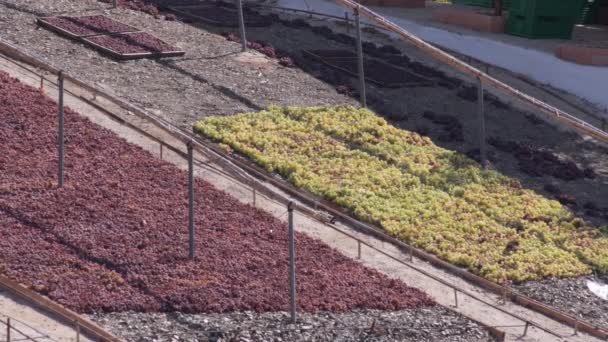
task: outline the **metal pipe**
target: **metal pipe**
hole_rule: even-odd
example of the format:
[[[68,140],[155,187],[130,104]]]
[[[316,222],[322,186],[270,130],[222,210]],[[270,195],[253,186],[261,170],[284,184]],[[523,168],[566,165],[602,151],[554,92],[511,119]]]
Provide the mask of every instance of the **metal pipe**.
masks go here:
[[[361,241],[359,240],[357,240],[357,242],[358,252],[357,250],[358,259],[361,259]]]
[[[490,76],[446,53],[426,42],[394,23],[379,15],[373,11],[351,0],[333,0],[336,2],[348,8],[355,9],[372,21],[399,35],[404,40],[410,43],[444,63],[455,68],[459,71],[474,78],[481,78],[482,82],[499,90],[515,98],[532,105],[548,115],[599,140],[606,142],[608,141],[608,133],[601,130],[567,113],[522,92]]]
[[[247,42],[245,28],[244,18],[243,11],[242,0],[237,0],[238,20],[241,41],[242,47],[242,52],[248,51],[247,50]]]
[[[80,342],[80,326],[78,322],[78,321],[75,322],[76,328],[76,342]]]
[[[288,206],[288,222],[289,244],[289,253],[290,263],[289,267],[290,275],[290,300],[291,318],[291,322],[295,324],[296,322],[296,286],[295,263],[295,249],[294,226],[293,214],[294,208],[294,203],[289,201]]]
[[[6,333],[7,337],[7,342],[11,342],[11,335],[10,337],[11,331],[11,323],[10,318],[7,318],[7,329]]]
[[[112,3],[113,7],[111,8],[117,8],[117,0],[113,0]]]
[[[61,69],[58,74],[58,98],[59,120],[58,143],[58,187],[62,187],[64,183],[64,77],[63,72]]]
[[[484,99],[484,88],[483,83],[479,77],[478,80],[478,95],[479,125],[480,123],[479,129],[480,159],[482,167],[486,168],[487,166],[486,136],[485,120]]]
[[[527,334],[529,326],[529,322],[526,321],[525,324],[526,322],[523,334],[524,338]]]
[[[188,215],[189,239],[189,259],[192,260],[195,258],[194,235],[194,181],[193,158],[193,145],[192,141],[188,141],[187,145],[188,157],[188,196],[189,200]]]
[[[458,300],[457,291],[458,290],[454,289],[454,296],[455,304],[455,308],[458,308]]]
[[[344,17],[346,24],[346,30],[347,34],[350,34],[350,22],[349,15],[347,11],[345,11]]]
[[[358,62],[358,69],[360,88],[360,101],[363,108],[367,107],[366,102],[366,91],[365,84],[364,65],[364,61],[362,43],[362,39],[359,10],[359,7],[354,9],[355,22],[356,30],[356,39]]]

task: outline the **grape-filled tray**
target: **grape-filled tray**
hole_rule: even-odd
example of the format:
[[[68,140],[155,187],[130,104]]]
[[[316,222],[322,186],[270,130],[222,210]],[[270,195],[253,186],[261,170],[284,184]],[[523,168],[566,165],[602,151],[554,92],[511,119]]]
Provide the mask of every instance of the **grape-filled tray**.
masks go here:
[[[158,38],[146,32],[136,32],[132,33],[128,33],[112,35],[102,35],[83,38],[84,42],[104,53],[108,54],[115,58],[123,60],[131,59],[146,58],[171,57],[181,56],[186,53],[178,49]]]
[[[172,11],[180,15],[192,18],[211,25],[223,27],[238,27],[238,15],[236,9],[210,4],[205,5],[183,6],[169,6],[168,8]],[[252,13],[245,13],[244,18],[246,28],[247,27],[263,27],[270,26],[273,22],[269,19]]]
[[[78,17],[68,16],[59,16],[38,18],[38,24],[48,29],[69,37],[74,39],[98,35],[114,34],[130,32],[136,32],[141,31],[137,28],[120,22],[103,15],[93,15],[89,16],[82,16]]]
[[[389,88],[415,87],[430,86],[434,85],[434,81],[411,72],[407,70],[379,60],[365,57],[364,62],[365,79],[370,82],[380,87]],[[355,52],[347,50],[302,50],[304,56],[355,77],[358,77],[358,65],[357,56]]]
[[[176,48],[151,34],[103,15],[79,16],[78,17],[64,16],[46,17],[38,18],[38,24],[52,31],[85,44],[116,59],[125,60],[144,58],[156,58],[182,56],[185,52]]]

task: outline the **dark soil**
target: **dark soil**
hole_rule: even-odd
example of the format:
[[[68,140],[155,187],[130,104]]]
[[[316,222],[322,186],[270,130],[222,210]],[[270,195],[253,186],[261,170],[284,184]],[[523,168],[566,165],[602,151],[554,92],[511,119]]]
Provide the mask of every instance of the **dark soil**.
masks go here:
[[[176,10],[180,13],[205,22],[223,27],[238,27],[238,16],[236,10],[224,7],[210,5],[206,6],[202,5],[201,6],[191,7],[176,7]],[[272,21],[265,17],[258,15],[251,15],[248,13],[243,15],[246,27],[263,27],[272,25]]]
[[[160,10],[155,4],[150,1],[144,0],[117,0],[118,6],[135,10],[141,11],[148,14],[152,15],[156,17],[160,14]],[[98,0],[98,1],[111,4],[114,0]]]
[[[143,32],[136,32],[138,33],[133,33],[108,36],[98,36],[87,38],[87,40],[112,50],[120,54],[141,53],[159,53],[176,51],[178,49],[150,34]]]
[[[364,64],[365,79],[374,83],[378,86],[383,87],[396,88],[408,86],[418,86],[433,85],[433,82],[413,74],[404,69],[393,66],[380,60],[365,57]],[[318,61],[326,63],[330,66],[354,76],[358,75],[358,62],[356,56],[353,52],[346,50],[314,50],[310,51],[303,51],[304,55]]]
[[[445,114],[438,114],[431,111],[427,111],[423,113],[423,117],[427,119],[435,124],[443,127],[444,133],[437,138],[441,141],[455,141],[460,142],[464,141],[463,127],[459,120],[455,117],[451,115]]]
[[[44,18],[45,21],[64,30],[69,32],[75,36],[81,37],[100,34],[121,33],[138,31],[138,29],[122,23],[102,15],[96,15],[94,16],[71,17],[65,16]]]
[[[244,204],[197,178],[195,186],[196,246],[197,256],[194,261],[188,260],[187,199],[187,175],[169,163],[155,159],[150,154],[92,123],[70,110],[66,110],[66,136],[65,187],[56,187],[56,104],[40,92],[0,73],[0,143],[4,147],[0,159],[0,230],[5,238],[0,240],[0,269],[10,277],[79,312],[136,310],[143,311],[219,312],[236,311],[286,311],[288,307],[288,258],[286,225],[265,212]],[[301,234],[296,234],[298,307],[305,311],[343,311],[363,308],[393,310],[433,305],[433,301],[423,293],[355,262],[316,240]]]
[[[496,137],[492,137],[488,139],[489,144],[501,151],[511,153],[515,156],[518,161],[519,167],[522,172],[534,177],[550,176],[567,181],[569,181],[586,178],[592,179],[596,177],[595,172],[590,168],[583,169],[571,160],[561,159],[552,152],[529,145],[503,139]]]

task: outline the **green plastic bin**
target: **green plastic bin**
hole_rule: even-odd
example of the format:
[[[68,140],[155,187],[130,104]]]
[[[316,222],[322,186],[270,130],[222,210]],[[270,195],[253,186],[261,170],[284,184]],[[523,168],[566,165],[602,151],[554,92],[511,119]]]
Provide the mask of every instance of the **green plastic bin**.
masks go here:
[[[549,38],[570,39],[575,23],[577,23],[580,17],[581,10],[585,0],[512,0],[507,23],[507,33],[528,38]]]
[[[452,3],[464,5],[475,6],[479,7],[492,8],[494,4],[494,0],[452,0]],[[503,0],[503,9],[508,9],[510,5],[511,0]]]

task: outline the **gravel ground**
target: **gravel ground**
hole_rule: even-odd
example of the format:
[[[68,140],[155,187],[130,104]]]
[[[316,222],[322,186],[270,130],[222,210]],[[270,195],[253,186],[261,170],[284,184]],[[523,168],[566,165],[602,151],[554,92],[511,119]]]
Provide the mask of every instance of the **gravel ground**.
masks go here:
[[[608,277],[603,276],[598,279],[591,277],[584,277],[569,280],[549,279],[539,282],[531,282],[514,286],[514,289],[522,293],[561,310],[581,319],[597,324],[604,327],[608,326],[608,306],[606,301],[598,297],[588,290],[587,281],[592,280],[608,283]]]
[[[80,45],[37,27],[34,22],[35,15],[62,12],[91,14],[90,8],[101,8],[105,6],[93,0],[7,0],[9,6],[0,4],[0,36],[80,77],[107,89],[189,130],[194,121],[208,115],[228,115],[245,111],[253,111],[271,104],[288,105],[308,105],[357,104],[355,99],[337,93],[334,86],[321,80],[343,83],[356,88],[356,79],[343,76],[328,68],[308,63],[303,66],[307,71],[280,66],[276,61],[256,53],[239,54],[240,46],[218,35],[222,30],[200,24],[158,19],[140,12],[119,9],[110,11],[112,17],[150,32],[186,51],[186,57],[160,60],[143,60],[118,63]],[[566,133],[523,111],[496,102],[486,105],[486,120],[487,136],[516,141],[544,148],[563,158],[573,160],[581,167],[593,169],[598,177],[566,181],[551,177],[531,177],[521,172],[513,155],[489,147],[493,167],[505,174],[517,178],[526,186],[548,196],[552,196],[546,189],[548,184],[574,197],[578,204],[570,207],[576,214],[599,224],[606,224],[608,201],[608,149],[572,133]],[[371,107],[400,127],[426,133],[437,143],[444,147],[465,153],[477,148],[477,103],[458,95],[462,90],[444,86],[395,89],[382,89],[369,85],[368,92]],[[270,28],[248,28],[248,38],[268,41],[276,47],[291,52],[300,62],[299,50],[305,48],[353,48],[323,37],[309,29],[293,28],[275,22]],[[528,283],[522,288],[538,300],[544,300],[543,295],[554,294],[577,303],[564,304],[563,309],[572,308],[582,317],[598,325],[608,326],[607,318],[584,313],[594,296],[580,286],[580,278]],[[446,129],[424,118],[425,111],[456,116],[463,129],[463,141],[441,141]],[[438,64],[408,45],[398,44],[399,48],[412,58],[433,66]],[[608,313],[608,302],[598,302],[598,309]],[[334,23],[314,21],[314,25],[329,25],[338,30]],[[591,211],[584,207],[600,208]]]
[[[296,69],[282,67],[275,61],[258,54],[239,55],[240,44],[226,42],[224,37],[207,32],[196,25],[186,25],[180,22],[156,19],[142,12],[120,9],[111,11],[113,18],[156,35],[168,43],[186,51],[186,57],[160,60],[139,60],[126,63],[119,63],[79,44],[35,26],[35,15],[30,12],[52,14],[67,12],[71,14],[92,14],[87,9],[95,8],[100,9],[108,6],[93,0],[39,0],[11,1],[19,10],[0,6],[0,27],[1,37],[23,47],[44,59],[64,68],[67,72],[88,80],[170,120],[175,124],[189,130],[195,120],[208,115],[224,115],[257,110],[272,104],[297,105],[321,105],[347,103],[355,104],[354,100],[338,95],[332,87]]]
[[[432,308],[398,312],[360,311],[343,314],[320,313],[316,314],[299,314],[297,325],[290,324],[288,313],[272,313],[258,314],[250,312],[208,315],[190,315],[178,313],[158,314],[118,313],[88,316],[112,332],[128,341],[289,341],[455,341],[471,342],[492,340],[487,332],[475,323],[444,308]]]

